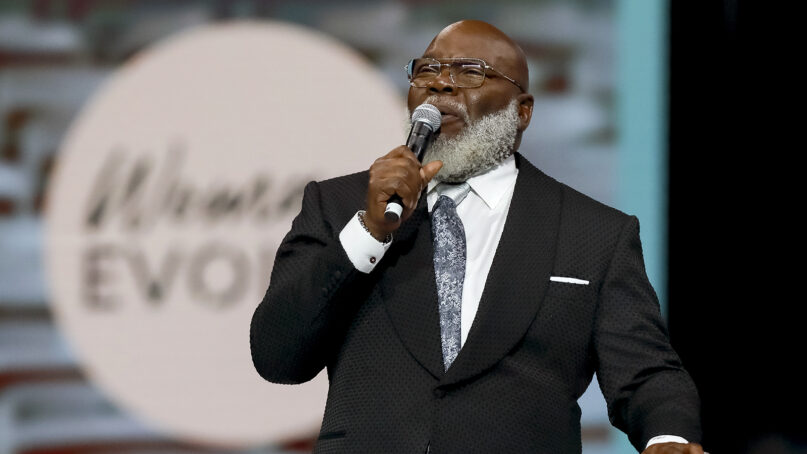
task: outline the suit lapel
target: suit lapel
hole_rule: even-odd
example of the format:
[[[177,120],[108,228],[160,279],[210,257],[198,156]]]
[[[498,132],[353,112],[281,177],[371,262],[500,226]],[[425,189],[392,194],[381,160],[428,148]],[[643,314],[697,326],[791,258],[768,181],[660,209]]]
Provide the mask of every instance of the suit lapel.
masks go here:
[[[472,377],[492,367],[512,349],[523,337],[536,316],[547,288],[554,261],[557,237],[560,221],[561,192],[558,184],[529,163],[520,154],[516,153],[516,161],[519,171],[513,196],[505,224],[483,292],[477,313],[465,344],[452,365],[441,379],[440,385],[452,384]],[[427,327],[436,326],[436,331],[429,327],[427,334],[428,342],[440,343],[439,330],[439,316],[435,307],[433,312],[426,321]],[[429,288],[434,289],[433,265],[430,265]],[[441,355],[440,348],[436,347],[437,354]],[[436,290],[434,300],[436,306]]]
[[[444,374],[442,355],[437,294],[435,280],[433,260],[433,248],[431,236],[431,223],[424,191],[415,210],[410,218],[406,220],[395,234],[394,242],[379,265],[385,268],[379,272],[383,273],[381,289],[385,307],[397,334],[414,358],[437,379]]]

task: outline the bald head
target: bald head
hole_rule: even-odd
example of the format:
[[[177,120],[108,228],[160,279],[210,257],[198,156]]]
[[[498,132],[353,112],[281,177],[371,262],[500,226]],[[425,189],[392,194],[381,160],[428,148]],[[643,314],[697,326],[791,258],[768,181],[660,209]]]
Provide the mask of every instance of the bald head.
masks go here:
[[[525,54],[518,44],[503,32],[492,25],[478,20],[463,20],[449,25],[439,32],[424,53],[424,56],[440,58],[461,57],[474,57],[482,59],[497,70],[517,81],[526,91],[529,86],[529,79],[527,63]],[[445,54],[446,50],[456,55],[438,55],[439,52]]]

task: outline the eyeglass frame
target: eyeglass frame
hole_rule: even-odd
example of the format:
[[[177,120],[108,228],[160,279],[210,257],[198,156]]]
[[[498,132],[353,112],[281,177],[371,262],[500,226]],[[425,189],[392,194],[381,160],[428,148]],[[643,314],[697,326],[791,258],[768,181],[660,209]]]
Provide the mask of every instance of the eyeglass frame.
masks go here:
[[[429,59],[437,62],[440,66],[440,74],[442,74],[442,68],[447,65],[449,69],[449,76],[452,83],[460,88],[477,88],[482,86],[487,75],[487,70],[491,70],[508,81],[512,83],[520,89],[522,93],[526,93],[526,91],[518,82],[492,67],[483,59],[474,57],[455,57],[439,59],[431,57],[420,57],[411,59],[403,68],[406,73],[410,83],[410,86],[417,88],[426,88],[424,87],[415,87],[412,74],[410,68],[413,68],[413,61],[421,59]],[[485,71],[483,79],[479,86],[471,87],[459,87],[453,77],[451,70],[451,64],[454,62],[463,60],[470,61],[476,61],[481,62]],[[444,63],[439,60],[449,61],[449,63]],[[435,75],[435,79],[440,75]]]

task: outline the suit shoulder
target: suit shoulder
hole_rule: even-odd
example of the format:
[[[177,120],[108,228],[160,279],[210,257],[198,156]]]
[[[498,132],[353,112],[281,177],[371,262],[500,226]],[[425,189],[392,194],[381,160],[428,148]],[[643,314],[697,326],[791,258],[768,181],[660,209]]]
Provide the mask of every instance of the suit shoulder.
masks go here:
[[[572,187],[560,182],[556,182],[560,185],[564,200],[564,207],[570,210],[579,211],[581,216],[589,216],[598,218],[602,220],[615,222],[621,225],[625,223],[630,216],[622,211],[599,201],[579,191]]]
[[[309,188],[316,194],[316,208],[326,221],[332,222],[340,228],[356,211],[364,209],[369,174],[367,170],[350,174],[317,181],[312,181],[308,183]]]
[[[328,185],[332,185],[354,184],[358,182],[364,183],[366,187],[366,181],[369,176],[369,171],[367,170],[360,171],[345,175],[329,178],[323,180],[319,180],[317,184]]]
[[[369,171],[365,170],[350,174],[314,181],[310,181],[307,185],[314,185],[322,197],[324,201],[336,200],[337,201],[346,201],[351,200],[359,196],[363,197],[366,193],[369,175]]]
[[[629,224],[631,217],[616,209],[594,199],[567,185],[556,180],[531,166],[524,166],[527,172],[542,190],[550,194],[550,198],[556,201],[557,210],[547,214],[555,215],[558,227],[557,234],[554,272],[570,276],[588,276],[595,281],[600,280],[608,268],[622,233]]]
[[[557,180],[543,172],[522,155],[517,154],[519,170],[537,181],[543,181],[543,187],[557,193],[560,198],[564,215],[573,215],[573,217],[596,218],[606,222],[613,222],[622,225],[630,216],[619,210],[594,199],[570,186]]]
[[[596,200],[588,196],[566,184],[556,180],[543,172],[522,156],[518,155],[517,165],[519,166],[519,173],[523,172],[526,177],[535,182],[541,191],[548,191],[556,199],[560,206],[561,228],[585,232],[599,236],[613,232],[618,234],[630,219],[630,216],[617,209]]]
[[[317,181],[317,183],[322,191],[330,193],[353,192],[365,193],[366,191],[369,175],[369,171],[365,170],[350,174]]]

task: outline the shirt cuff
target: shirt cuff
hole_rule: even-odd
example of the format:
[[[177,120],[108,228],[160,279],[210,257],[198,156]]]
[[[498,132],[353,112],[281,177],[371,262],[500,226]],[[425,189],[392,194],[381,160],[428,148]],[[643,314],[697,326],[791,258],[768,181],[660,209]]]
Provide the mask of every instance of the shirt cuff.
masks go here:
[[[650,446],[655,444],[672,442],[685,444],[690,443],[685,439],[679,436],[667,435],[659,435],[661,436],[656,436],[650,439],[647,444],[645,448],[646,450]]]
[[[348,257],[356,269],[364,273],[370,273],[381,259],[391,244],[391,242],[383,243],[374,238],[360,223],[357,215],[352,216],[352,218],[341,231],[339,236],[340,242]]]

